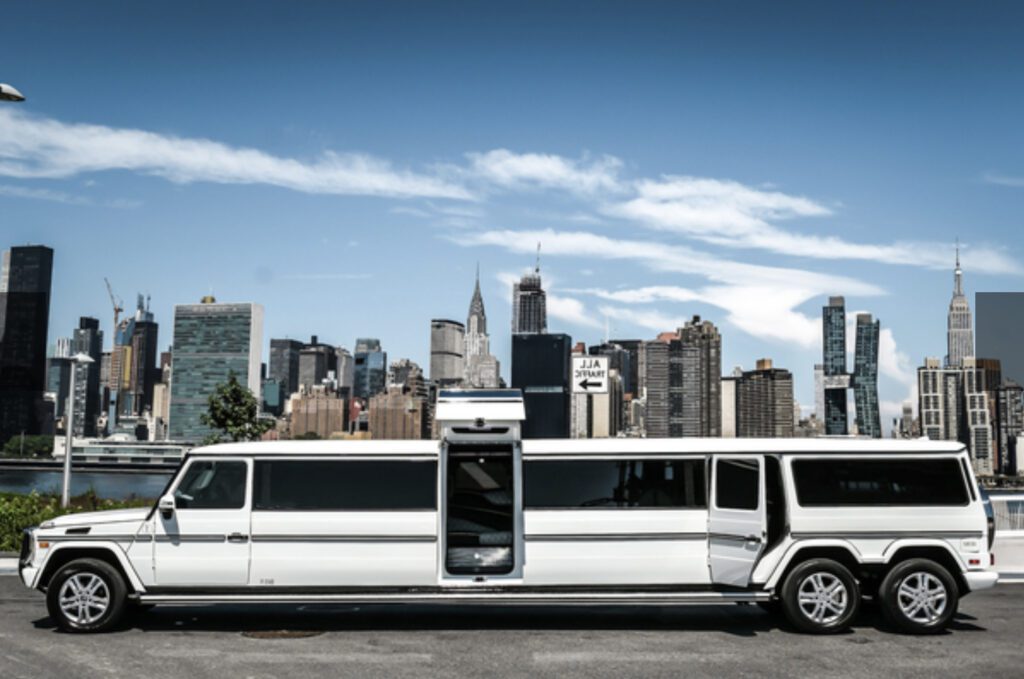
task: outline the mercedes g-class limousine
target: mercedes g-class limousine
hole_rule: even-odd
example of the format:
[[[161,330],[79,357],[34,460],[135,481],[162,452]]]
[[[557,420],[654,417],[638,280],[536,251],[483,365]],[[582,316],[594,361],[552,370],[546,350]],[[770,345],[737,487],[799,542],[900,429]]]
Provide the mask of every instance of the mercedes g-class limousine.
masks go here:
[[[131,606],[238,603],[653,604],[757,603],[781,611],[795,628],[812,633],[838,632],[850,624],[865,597],[875,600],[893,628],[914,634],[944,630],[955,613],[960,596],[996,585],[989,552],[991,534],[966,451],[957,443],[839,439],[665,439],[521,440],[522,402],[504,392],[443,392],[437,410],[442,438],[436,441],[289,441],[229,444],[193,449],[153,508],[66,515],[25,532],[19,571],[25,585],[45,592],[49,614],[64,631],[110,630]]]

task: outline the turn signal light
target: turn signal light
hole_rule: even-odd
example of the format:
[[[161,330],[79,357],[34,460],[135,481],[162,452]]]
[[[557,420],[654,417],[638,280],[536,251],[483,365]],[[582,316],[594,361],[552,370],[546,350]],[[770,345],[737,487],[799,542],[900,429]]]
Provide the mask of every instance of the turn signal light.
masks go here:
[[[50,545],[50,543],[46,541],[40,541],[37,546],[41,549],[47,549]]]
[[[980,566],[981,560],[979,559],[975,559],[971,558],[973,559],[969,559],[969,565],[972,566]]]

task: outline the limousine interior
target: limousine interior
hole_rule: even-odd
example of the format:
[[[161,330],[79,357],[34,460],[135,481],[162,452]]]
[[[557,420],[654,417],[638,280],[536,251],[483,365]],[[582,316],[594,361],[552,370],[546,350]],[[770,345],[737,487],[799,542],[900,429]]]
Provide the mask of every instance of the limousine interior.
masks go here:
[[[989,551],[991,536],[967,456],[960,444],[839,439],[765,440],[649,439],[521,440],[518,427],[524,415],[518,392],[442,392],[438,407],[441,441],[348,441],[237,443],[192,450],[153,509],[64,516],[25,533],[20,572],[26,586],[46,591],[49,612],[63,630],[98,631],[112,628],[130,606],[279,602],[530,604],[610,604],[756,603],[783,614],[794,627],[815,634],[848,628],[864,598],[876,599],[892,628],[911,633],[933,633],[946,628],[962,595],[996,584]]]

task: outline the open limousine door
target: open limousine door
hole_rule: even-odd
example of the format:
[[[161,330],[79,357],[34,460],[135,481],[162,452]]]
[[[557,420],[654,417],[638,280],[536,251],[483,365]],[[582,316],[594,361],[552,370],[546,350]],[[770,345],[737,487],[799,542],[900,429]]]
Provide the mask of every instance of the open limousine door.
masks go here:
[[[523,536],[522,462],[520,441],[520,423],[525,417],[521,394],[511,390],[481,391],[444,390],[439,394],[436,417],[441,429],[441,510],[439,514],[439,566],[441,581],[463,581],[483,583],[496,578],[517,578],[522,576],[524,543]]]
[[[767,535],[767,517],[765,495],[765,472],[763,455],[729,455],[712,457],[712,501],[709,511],[709,558],[712,580],[715,584],[740,587],[747,587],[756,562],[764,549]]]

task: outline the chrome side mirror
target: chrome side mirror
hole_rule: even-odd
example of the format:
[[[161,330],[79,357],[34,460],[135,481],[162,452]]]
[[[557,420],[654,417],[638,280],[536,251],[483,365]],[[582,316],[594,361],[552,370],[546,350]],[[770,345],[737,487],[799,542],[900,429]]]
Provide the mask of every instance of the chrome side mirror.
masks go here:
[[[168,494],[161,497],[158,502],[158,508],[161,514],[164,519],[170,519],[174,513],[175,507],[175,499],[173,495]]]

